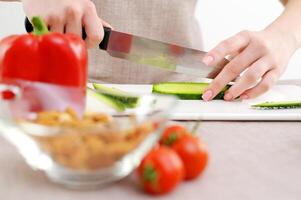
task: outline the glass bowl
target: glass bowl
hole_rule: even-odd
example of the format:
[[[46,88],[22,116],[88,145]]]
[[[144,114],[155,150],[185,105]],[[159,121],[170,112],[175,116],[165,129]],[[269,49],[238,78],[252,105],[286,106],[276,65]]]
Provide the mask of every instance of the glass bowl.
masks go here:
[[[14,98],[6,100],[0,98],[0,134],[15,146],[26,162],[33,169],[43,171],[50,180],[68,187],[78,189],[94,188],[120,179],[128,175],[138,166],[145,155],[149,150],[155,146],[159,139],[163,128],[170,115],[170,113],[176,104],[176,99],[172,97],[153,95],[144,95],[140,96],[138,107],[132,109],[128,109],[122,112],[117,112],[103,104],[98,104],[93,100],[87,98],[87,116],[104,116],[102,120],[106,121],[102,124],[90,124],[83,126],[69,126],[42,124],[35,121],[40,114],[28,111],[25,106],[14,106],[23,92],[17,87],[9,85],[0,84],[0,90],[1,94],[8,91],[14,94]],[[26,112],[26,118],[19,118],[25,114]]]

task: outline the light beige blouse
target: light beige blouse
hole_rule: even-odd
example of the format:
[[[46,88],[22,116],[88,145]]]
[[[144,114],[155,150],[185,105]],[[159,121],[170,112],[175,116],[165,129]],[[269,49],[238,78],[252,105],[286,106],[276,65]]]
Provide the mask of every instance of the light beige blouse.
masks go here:
[[[181,45],[202,50],[202,44],[200,28],[198,23],[194,16],[194,13],[197,0],[93,0],[97,8],[98,13],[100,17],[111,24],[115,30],[162,41]],[[163,81],[196,81],[198,78],[171,72],[163,71],[159,69],[131,63],[120,59],[110,57],[106,52],[96,49],[89,51],[89,77],[91,81],[115,83],[153,83]]]

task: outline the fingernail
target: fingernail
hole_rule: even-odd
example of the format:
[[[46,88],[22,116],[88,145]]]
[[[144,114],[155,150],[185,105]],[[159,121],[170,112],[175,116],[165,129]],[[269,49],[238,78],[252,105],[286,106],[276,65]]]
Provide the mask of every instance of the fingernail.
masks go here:
[[[248,95],[244,94],[243,93],[240,97],[240,99],[245,100],[249,98]]]
[[[205,56],[202,61],[203,61],[203,63],[207,64],[205,65],[210,65],[210,63],[214,60],[213,56],[207,55],[209,56]]]
[[[233,99],[233,97],[230,93],[226,93],[224,97],[224,100],[229,101]]]
[[[205,101],[210,101],[213,95],[213,91],[212,90],[208,90],[202,95],[202,99]]]

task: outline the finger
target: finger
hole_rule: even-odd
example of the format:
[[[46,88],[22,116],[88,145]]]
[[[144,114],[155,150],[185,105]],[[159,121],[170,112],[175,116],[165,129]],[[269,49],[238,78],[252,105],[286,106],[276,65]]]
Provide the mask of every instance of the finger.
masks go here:
[[[263,77],[260,83],[253,88],[250,89],[244,92],[241,96],[242,99],[249,99],[257,97],[266,92],[274,85],[275,85],[280,75],[280,73],[275,69],[268,71]]]
[[[253,51],[252,48],[248,47],[247,48],[227,64],[224,68],[211,83],[206,91],[203,96],[203,99],[206,101],[212,100],[227,84],[239,76],[242,72],[259,58],[260,54]]]
[[[102,25],[102,21],[97,15],[95,8],[89,8],[89,10],[84,14],[83,18],[83,22],[86,32],[87,36],[86,41],[87,47],[92,48],[96,46],[100,43],[103,38],[104,34],[103,26]]]
[[[65,30],[66,33],[73,33],[79,35],[81,38],[82,34],[82,23],[81,18],[82,20],[82,15],[81,10],[75,7],[68,7],[67,11],[66,9],[67,20]]]
[[[64,30],[65,22],[63,18],[58,16],[52,16],[46,21],[48,21],[48,25],[50,29],[51,33],[52,32],[64,33]]]
[[[226,56],[234,54],[243,50],[248,44],[250,40],[250,38],[247,34],[246,32],[242,32],[225,40],[220,43],[214,48],[210,51],[204,56],[203,61],[206,65],[210,66],[214,66],[218,63],[222,61]]]
[[[241,54],[241,49],[240,51],[232,52],[230,52],[232,53],[224,57],[226,58],[226,59],[230,61],[234,59],[237,55],[239,55],[240,52]]]
[[[208,74],[206,78],[214,79],[223,69],[230,61],[234,59],[234,57],[238,55],[240,53],[238,52],[233,52],[235,53],[231,53],[231,55],[226,56],[225,59],[224,59],[220,62],[215,65],[212,71]]]
[[[107,22],[101,19],[101,22],[104,27],[109,27],[107,28],[113,29],[113,27]]]
[[[267,57],[265,57],[258,60],[249,67],[249,68],[235,83],[227,92],[225,96],[225,100],[232,100],[236,98],[240,95],[245,91],[253,86],[255,86],[263,75],[269,70],[271,66],[266,58]]]

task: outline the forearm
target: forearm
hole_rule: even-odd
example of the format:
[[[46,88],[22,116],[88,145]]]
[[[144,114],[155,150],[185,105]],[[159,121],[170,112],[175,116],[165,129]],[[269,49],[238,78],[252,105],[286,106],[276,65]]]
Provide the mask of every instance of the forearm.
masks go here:
[[[267,27],[268,30],[275,30],[285,34],[291,37],[292,43],[298,47],[300,47],[301,45],[301,21],[298,19],[301,19],[301,1],[299,0],[284,0],[281,2],[285,5],[285,9],[284,11],[272,24]]]

